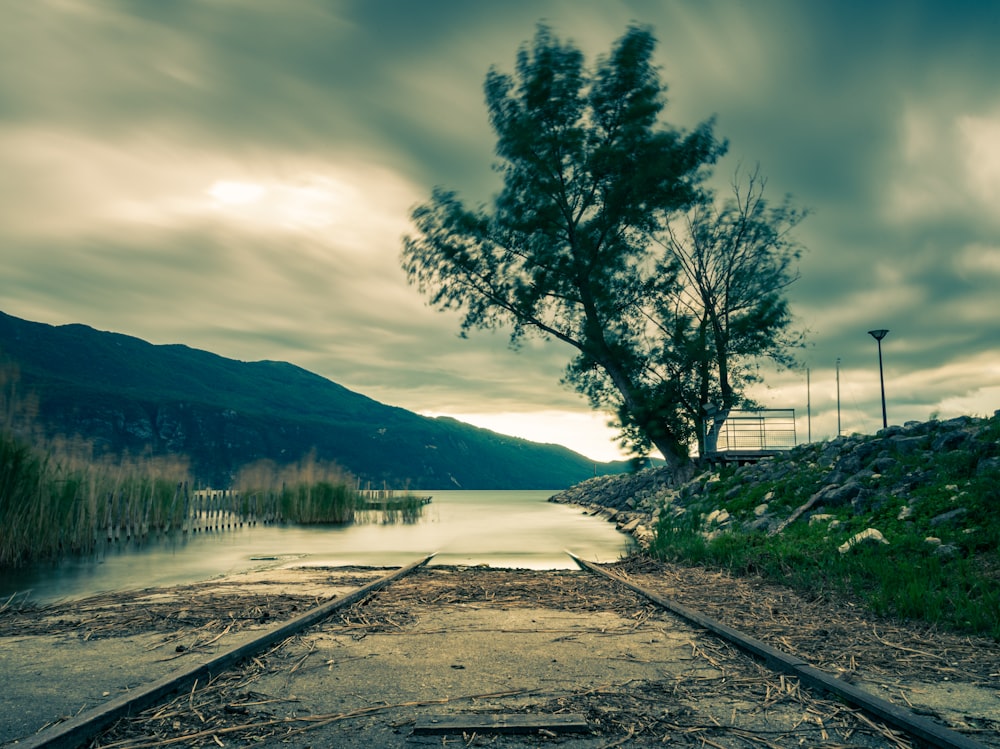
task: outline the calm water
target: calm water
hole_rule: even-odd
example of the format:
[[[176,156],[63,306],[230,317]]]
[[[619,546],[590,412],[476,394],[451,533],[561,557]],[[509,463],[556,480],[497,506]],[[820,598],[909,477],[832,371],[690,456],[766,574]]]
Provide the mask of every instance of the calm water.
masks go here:
[[[583,558],[601,562],[616,561],[631,548],[631,539],[615,530],[614,524],[584,515],[580,508],[546,502],[552,491],[434,491],[432,503],[424,507],[421,518],[414,524],[366,522],[344,526],[300,527],[253,527],[196,535],[188,539],[149,543],[142,549],[107,553],[100,560],[77,561],[0,575],[0,604],[13,593],[30,591],[30,598],[37,602],[77,598],[100,592],[195,582],[254,569],[288,566],[400,566],[437,552],[431,564],[454,565],[486,564],[491,566],[538,569],[568,569],[576,566],[564,551],[569,550]]]

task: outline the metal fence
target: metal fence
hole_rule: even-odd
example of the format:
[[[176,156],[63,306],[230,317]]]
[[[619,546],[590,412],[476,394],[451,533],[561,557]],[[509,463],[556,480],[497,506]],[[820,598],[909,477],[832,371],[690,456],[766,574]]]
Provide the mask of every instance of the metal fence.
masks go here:
[[[789,449],[797,445],[794,409],[764,409],[752,411],[746,411],[733,409],[721,426],[715,448],[715,452],[755,451],[772,451]],[[710,422],[705,429],[710,428]]]

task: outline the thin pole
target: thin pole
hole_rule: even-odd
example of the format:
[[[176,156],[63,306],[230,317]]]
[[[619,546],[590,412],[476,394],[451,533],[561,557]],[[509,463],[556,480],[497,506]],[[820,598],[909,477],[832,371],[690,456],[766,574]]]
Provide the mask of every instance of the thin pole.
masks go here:
[[[879,359],[880,382],[881,392],[881,402],[882,408],[883,428],[887,429],[887,423],[886,404],[884,382],[882,357],[881,346],[881,338],[877,339]]]
[[[839,356],[836,360],[836,376],[837,398],[837,409],[838,431],[838,436],[841,436],[842,432],[841,425],[841,405],[840,382],[840,364],[841,360]]]
[[[810,369],[806,368],[807,380],[807,442],[811,444],[811,397],[810,374]]]

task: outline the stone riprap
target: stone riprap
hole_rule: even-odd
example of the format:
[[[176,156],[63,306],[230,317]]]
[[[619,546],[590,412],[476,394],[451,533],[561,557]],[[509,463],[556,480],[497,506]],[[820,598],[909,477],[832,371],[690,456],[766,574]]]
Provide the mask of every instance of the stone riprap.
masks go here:
[[[835,532],[845,516],[854,519],[884,517],[888,509],[899,522],[920,520],[927,532],[928,550],[941,556],[959,553],[955,544],[942,542],[940,535],[960,527],[962,533],[975,533],[976,524],[984,520],[973,509],[983,506],[982,486],[1000,487],[1000,410],[989,419],[964,416],[943,421],[911,422],[881,430],[875,435],[844,435],[828,441],[802,445],[759,463],[721,470],[710,466],[697,466],[694,477],[680,484],[667,467],[650,468],[636,473],[592,478],[554,496],[551,501],[576,504],[617,523],[621,530],[633,534],[642,546],[648,544],[661,517],[676,520],[694,511],[699,514],[706,538],[731,530],[777,534],[795,522],[822,523]],[[860,545],[892,543],[878,527],[867,527],[837,544],[844,554]],[[945,504],[935,510],[917,488],[931,486],[946,474],[963,477],[939,487]],[[790,505],[791,486],[804,493]]]

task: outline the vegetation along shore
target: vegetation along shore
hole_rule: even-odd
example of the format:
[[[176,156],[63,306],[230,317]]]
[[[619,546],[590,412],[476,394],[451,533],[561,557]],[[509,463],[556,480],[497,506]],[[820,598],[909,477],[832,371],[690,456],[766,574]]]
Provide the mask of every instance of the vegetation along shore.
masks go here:
[[[246,467],[235,480],[233,490],[222,492],[193,490],[186,462],[181,458],[111,456],[95,457],[90,444],[25,438],[0,429],[0,569],[73,556],[90,556],[109,543],[140,542],[164,533],[189,533],[250,523],[344,523],[353,520],[355,512],[369,507],[362,494],[354,489],[354,480],[333,464],[318,462],[310,455],[295,464],[280,467],[266,460]],[[415,498],[390,508],[406,517],[419,511],[420,500]]]
[[[780,582],[816,599],[840,599],[882,615],[924,621],[951,631],[983,634],[1000,641],[1000,410],[990,418],[961,417],[944,421],[910,422],[869,435],[841,436],[827,442],[801,445],[770,460],[740,467],[706,467],[680,486],[673,483],[668,469],[654,468],[631,475],[595,477],[553,497],[553,501],[578,504],[604,514],[635,535],[652,557]]]

